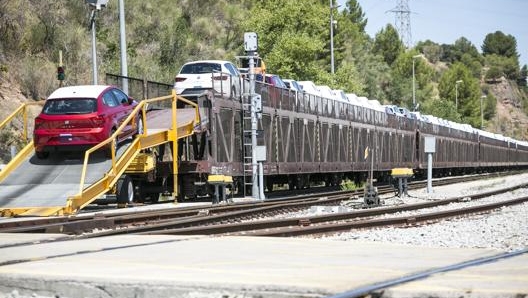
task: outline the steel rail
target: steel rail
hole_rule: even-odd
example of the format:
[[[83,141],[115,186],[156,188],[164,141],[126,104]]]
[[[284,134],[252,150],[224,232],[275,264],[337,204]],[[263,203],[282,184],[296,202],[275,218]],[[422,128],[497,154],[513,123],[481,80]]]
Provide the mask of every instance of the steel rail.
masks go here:
[[[399,278],[391,279],[373,284],[360,287],[344,292],[327,297],[329,298],[346,298],[367,297],[374,293],[382,291],[387,288],[414,281],[430,277],[435,274],[463,269],[469,267],[482,265],[500,260],[519,256],[528,252],[528,248],[515,251],[502,253],[494,255],[470,260],[442,267],[434,268],[419,272],[409,274]],[[381,297],[381,295],[372,295],[372,297]]]
[[[496,209],[506,206],[520,204],[528,201],[528,197],[523,197],[505,201],[464,208],[422,214],[381,219],[363,220],[340,223],[313,225],[309,225],[311,222],[304,226],[292,227],[283,227],[275,231],[257,231],[251,234],[246,232],[246,235],[257,236],[267,236],[284,237],[306,235],[312,235],[338,232],[353,229],[381,227],[396,226],[405,226],[429,223],[436,222],[441,219],[451,218],[470,214],[479,213]],[[329,221],[333,220],[329,217]]]
[[[470,196],[464,196],[428,202],[388,207],[375,208],[332,214],[284,219],[274,219],[260,221],[240,222],[241,219],[249,216],[249,212],[231,213],[207,219],[189,220],[183,222],[133,228],[134,233],[147,234],[175,234],[179,235],[200,234],[211,234],[234,233],[241,235],[268,236],[294,236],[332,232],[354,228],[359,228],[392,225],[404,225],[452,216],[448,213],[453,211],[444,211],[433,213],[428,216],[415,215],[406,217],[392,218],[384,220],[377,219],[360,221],[356,219],[394,213],[429,208],[456,202],[462,202],[470,199],[475,200],[511,191],[527,185],[522,185],[483,193]],[[482,205],[473,208],[477,211],[470,212],[480,212],[479,207],[485,210],[499,208],[495,206]],[[502,202],[496,204],[499,206],[521,203],[514,200],[513,202]],[[324,224],[329,222],[344,221],[355,220],[357,221],[335,224]],[[462,209],[457,215],[464,214],[466,209]],[[250,210],[251,214],[259,210]],[[521,198],[525,202],[528,198]],[[198,224],[201,226],[190,226]],[[269,230],[274,228],[278,230]]]
[[[75,216],[65,217],[41,218],[24,221],[7,221],[0,224],[0,232],[64,233],[79,234],[96,229],[110,229],[129,225],[134,227],[128,232],[152,231],[152,229],[138,226],[149,226],[161,229],[180,229],[200,225],[207,225],[220,227],[222,222],[231,222],[251,218],[260,217],[270,214],[284,213],[285,208],[296,210],[316,205],[336,204],[353,196],[360,194],[361,190],[356,191],[334,192],[324,193],[330,196],[322,198],[312,194],[308,195],[303,199],[275,199],[262,202],[247,202],[235,204],[191,207],[185,208],[172,208],[156,210],[122,212],[114,214],[97,213],[93,215],[80,214]],[[403,210],[399,207],[386,207],[372,208],[354,212],[358,218],[378,215],[384,213],[397,212]],[[468,197],[460,197],[449,200],[427,202],[417,206],[412,205],[405,205],[408,210],[441,204],[445,204],[466,199]],[[516,187],[480,194],[482,197],[514,189]],[[308,222],[314,223],[325,220],[325,214],[318,219],[305,220],[304,225]],[[121,229],[113,233],[126,233],[125,229]],[[474,194],[471,198],[476,198],[479,196]],[[391,192],[387,188],[385,192]],[[318,196],[323,195],[319,192]]]

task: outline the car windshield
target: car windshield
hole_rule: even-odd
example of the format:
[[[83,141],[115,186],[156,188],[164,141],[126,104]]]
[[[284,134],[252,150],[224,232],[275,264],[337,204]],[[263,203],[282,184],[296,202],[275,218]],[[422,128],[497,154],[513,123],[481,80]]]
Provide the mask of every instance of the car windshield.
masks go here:
[[[54,115],[77,114],[87,114],[92,113],[96,111],[96,100],[91,98],[77,98],[73,99],[57,99],[47,100],[43,108],[43,114]]]
[[[191,63],[193,64],[188,64],[183,66],[180,72],[180,74],[199,74],[206,73],[221,72],[221,65],[217,63]]]

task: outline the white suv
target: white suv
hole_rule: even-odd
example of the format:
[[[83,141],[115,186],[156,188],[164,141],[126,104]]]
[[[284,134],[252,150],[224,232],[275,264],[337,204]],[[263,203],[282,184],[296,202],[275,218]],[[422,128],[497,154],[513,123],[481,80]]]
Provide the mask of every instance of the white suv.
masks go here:
[[[211,89],[220,94],[225,98],[239,98],[242,92],[241,87],[242,80],[240,72],[234,64],[228,61],[216,60],[203,60],[190,62],[183,65],[175,79],[174,87],[177,94],[183,94],[200,90]]]

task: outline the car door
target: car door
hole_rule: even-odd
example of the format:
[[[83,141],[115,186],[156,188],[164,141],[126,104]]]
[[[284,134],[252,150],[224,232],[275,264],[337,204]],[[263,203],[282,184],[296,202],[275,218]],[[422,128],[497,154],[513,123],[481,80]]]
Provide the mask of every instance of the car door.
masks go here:
[[[125,112],[122,106],[117,99],[112,91],[108,89],[102,96],[102,98],[104,109],[101,116],[105,117],[105,125],[110,135],[112,128],[117,129],[122,122],[124,113]]]
[[[132,111],[134,107],[129,101],[129,97],[125,93],[118,89],[111,89],[111,91],[114,95],[116,99],[119,104],[119,110],[120,108],[118,119],[119,126],[123,123]],[[134,132],[134,120],[128,122],[123,131],[123,136],[128,136]]]

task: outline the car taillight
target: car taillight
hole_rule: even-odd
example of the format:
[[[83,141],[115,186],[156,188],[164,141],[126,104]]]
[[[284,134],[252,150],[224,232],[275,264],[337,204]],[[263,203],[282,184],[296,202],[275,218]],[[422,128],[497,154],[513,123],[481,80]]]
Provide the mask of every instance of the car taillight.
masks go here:
[[[37,117],[36,119],[35,117],[35,128],[33,129],[38,129],[44,124],[44,120],[41,118]]]
[[[213,80],[224,80],[222,81],[228,80],[228,76],[227,75],[224,75],[220,76],[213,76]]]
[[[186,80],[186,78],[179,77],[175,77],[175,82],[181,82]]]
[[[105,123],[105,118],[102,116],[99,116],[92,118],[92,121],[95,127],[103,127]]]

